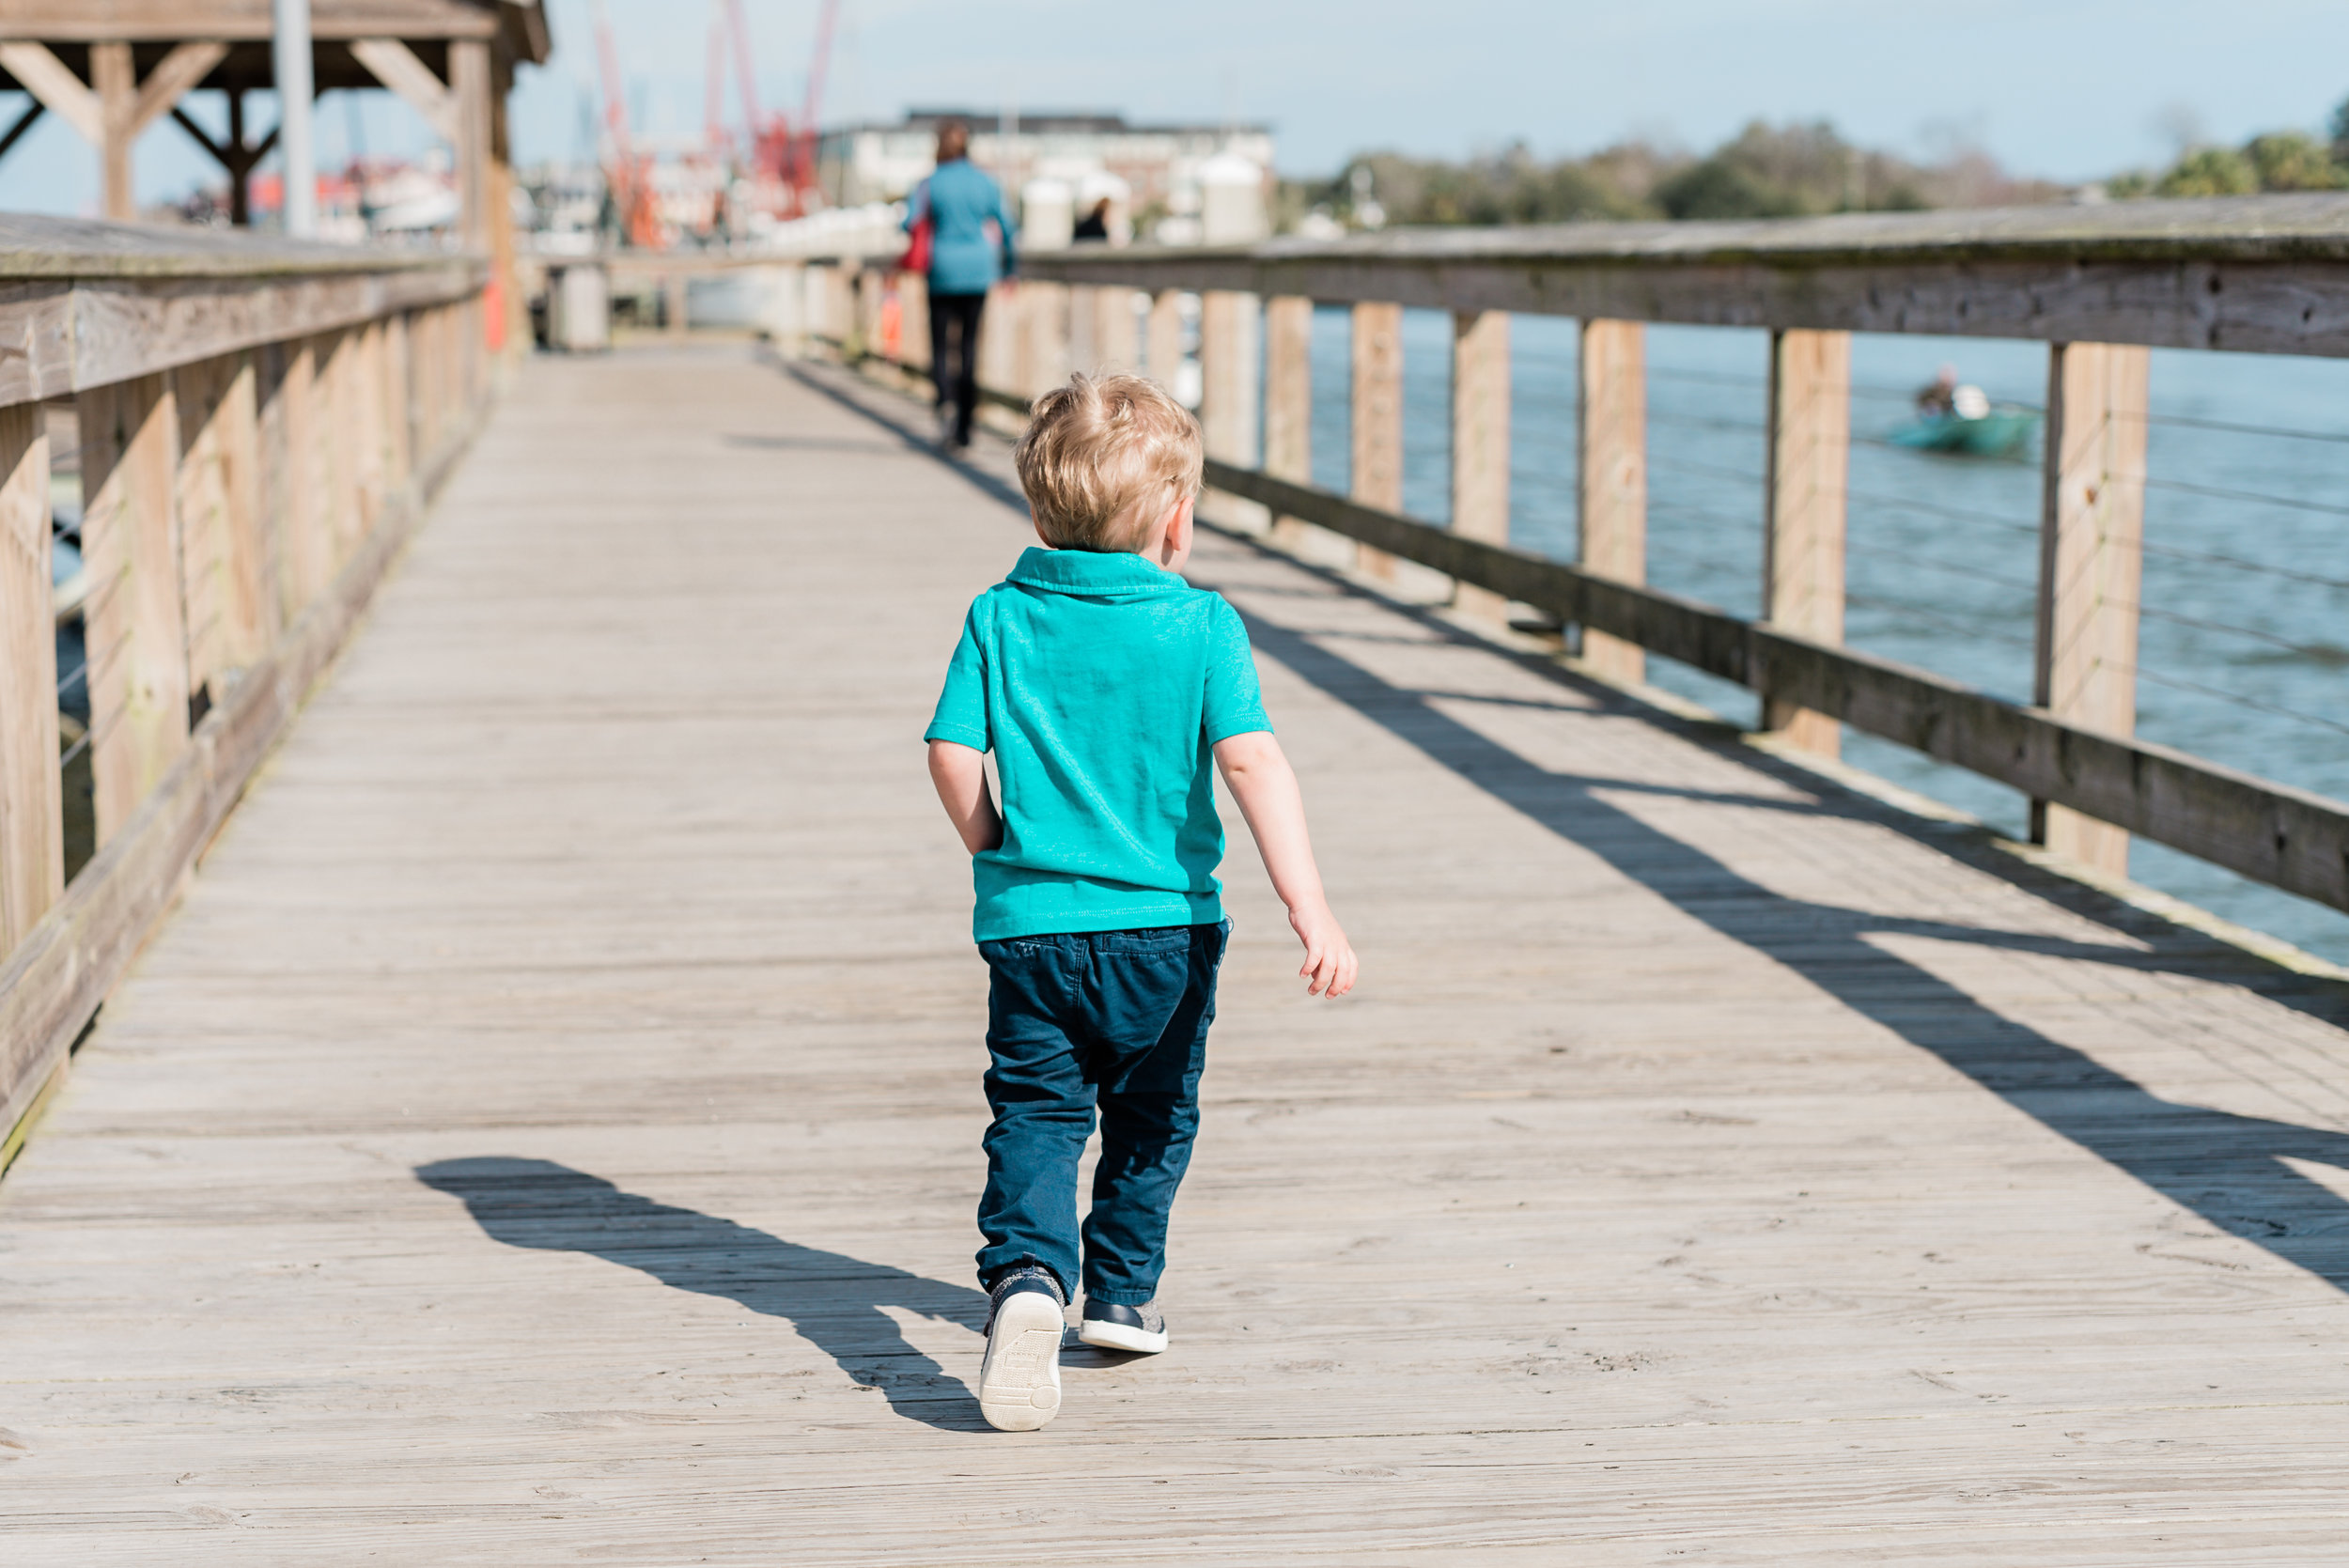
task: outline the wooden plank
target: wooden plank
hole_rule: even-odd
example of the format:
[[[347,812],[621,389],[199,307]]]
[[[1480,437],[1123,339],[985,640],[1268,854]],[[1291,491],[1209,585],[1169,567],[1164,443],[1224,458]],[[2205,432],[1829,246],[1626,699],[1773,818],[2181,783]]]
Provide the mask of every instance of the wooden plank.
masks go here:
[[[1095,307],[1093,336],[1097,365],[1105,370],[1142,373],[1144,364],[1138,297],[1134,291],[1121,287],[1097,287],[1092,291]]]
[[[396,492],[412,478],[416,440],[410,316],[403,311],[382,321],[381,393],[385,413],[385,482]]]
[[[1843,642],[1850,395],[1849,337],[1847,334],[1792,331],[1772,335],[1767,468],[1766,486],[1763,620],[1820,643]],[[1840,726],[1826,715],[1772,702],[1765,706],[1762,726],[1803,750],[1832,756],[1840,752]]]
[[[56,660],[53,631],[49,444],[44,413],[37,405],[0,409],[0,955],[14,947],[61,894],[63,859]]]
[[[276,490],[282,620],[289,625],[312,603],[334,573],[330,498],[332,472],[326,427],[332,417],[322,383],[319,340],[306,338],[287,347],[284,374],[271,402],[271,414],[284,440],[283,461],[272,467],[281,476]]]
[[[2335,908],[2349,908],[2349,805],[2137,738],[2110,735],[1999,700],[1934,674],[1750,622],[1683,598],[1502,549],[1319,490],[1210,461],[1207,482],[1382,550],[1751,689],[1765,698],[1827,713],[1842,722]]]
[[[1506,546],[1510,538],[1512,384],[1509,316],[1499,311],[1454,317],[1451,458],[1452,462],[1451,528],[1463,536]],[[1456,585],[1455,606],[1463,613],[1495,626],[1506,624],[1508,602],[1470,582]]]
[[[93,585],[86,612],[92,768],[98,843],[102,849],[124,827],[185,751],[190,719],[187,629],[183,618],[175,503],[179,436],[175,399],[167,378],[154,375],[82,394],[78,401],[85,498],[83,546]]]
[[[1308,299],[1283,295],[1265,302],[1264,436],[1263,471],[1275,476],[1304,484],[1312,481],[1312,368],[1311,341],[1314,303]],[[1300,541],[1304,525],[1294,518],[1275,516],[1270,526],[1275,536],[1292,547]]]
[[[2051,349],[2034,681],[2035,702],[2055,715],[2108,734],[2125,736],[2133,731],[2146,457],[2149,357],[2143,349],[2097,344],[2067,344]],[[2126,833],[2058,804],[2033,802],[2033,840],[2106,872],[2125,876],[2129,859]]]
[[[169,379],[182,438],[175,489],[179,533],[179,562],[189,689],[217,702],[231,678],[258,662],[268,646],[279,616],[267,576],[268,554],[262,533],[257,377],[249,355],[177,369]]]
[[[1066,383],[1072,370],[1069,349],[1069,303],[1066,287],[1053,283],[1023,283],[1018,291],[1018,307],[1021,319],[1026,380],[1019,384],[1030,398]]]
[[[1403,403],[1402,306],[1386,302],[1357,303],[1352,311],[1350,429],[1351,458],[1349,495],[1363,505],[1398,512],[1402,505]],[[1358,552],[1358,568],[1373,578],[1392,579],[1394,565],[1374,547]]]
[[[1616,582],[1635,584],[1645,581],[1647,473],[1643,327],[1635,321],[1595,319],[1582,322],[1579,361],[1578,446],[1578,508],[1580,563],[1587,571]],[[1585,624],[1580,654],[1594,668],[1611,678],[1635,681],[1643,677],[1644,660],[1638,645]]]

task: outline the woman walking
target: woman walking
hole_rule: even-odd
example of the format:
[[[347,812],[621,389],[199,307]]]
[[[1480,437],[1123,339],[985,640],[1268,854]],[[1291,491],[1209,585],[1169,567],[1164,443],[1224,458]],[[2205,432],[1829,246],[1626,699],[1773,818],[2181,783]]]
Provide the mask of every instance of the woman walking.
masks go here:
[[[941,440],[955,449],[968,447],[977,397],[977,339],[988,289],[999,278],[1012,275],[1016,263],[1013,233],[996,182],[975,168],[968,159],[969,131],[961,121],[948,120],[938,128],[936,171],[914,190],[904,227],[910,234],[926,222],[930,225],[930,258],[927,272],[931,359]]]

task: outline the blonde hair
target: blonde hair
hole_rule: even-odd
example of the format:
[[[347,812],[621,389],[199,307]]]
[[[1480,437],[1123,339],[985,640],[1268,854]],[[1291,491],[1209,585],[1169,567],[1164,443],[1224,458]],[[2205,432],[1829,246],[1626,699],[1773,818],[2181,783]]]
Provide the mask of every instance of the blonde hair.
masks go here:
[[[1029,426],[1016,447],[1016,467],[1040,533],[1051,546],[1100,552],[1138,552],[1164,508],[1198,492],[1203,481],[1203,442],[1195,418],[1157,382],[1123,373],[1091,378],[1081,374],[1034,400]]]

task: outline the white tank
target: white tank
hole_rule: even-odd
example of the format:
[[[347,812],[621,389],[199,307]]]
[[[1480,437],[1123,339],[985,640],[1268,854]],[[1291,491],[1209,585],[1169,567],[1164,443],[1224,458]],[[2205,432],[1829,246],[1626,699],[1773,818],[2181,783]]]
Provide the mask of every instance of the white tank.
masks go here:
[[[1042,177],[1029,180],[1022,190],[1019,244],[1022,249],[1039,251],[1064,250],[1071,243],[1074,222],[1075,192],[1067,182],[1055,178]]]
[[[1202,192],[1203,240],[1207,244],[1244,244],[1263,239],[1268,233],[1264,169],[1252,160],[1228,150],[1209,158],[1200,167],[1198,177]]]

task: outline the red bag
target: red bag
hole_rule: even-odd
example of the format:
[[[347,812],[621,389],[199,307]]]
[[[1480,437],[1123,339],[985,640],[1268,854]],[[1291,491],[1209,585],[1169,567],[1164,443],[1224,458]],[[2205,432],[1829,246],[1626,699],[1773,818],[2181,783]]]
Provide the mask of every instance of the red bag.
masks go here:
[[[914,224],[911,229],[908,247],[896,263],[896,271],[926,274],[931,265],[934,224],[926,210]]]

